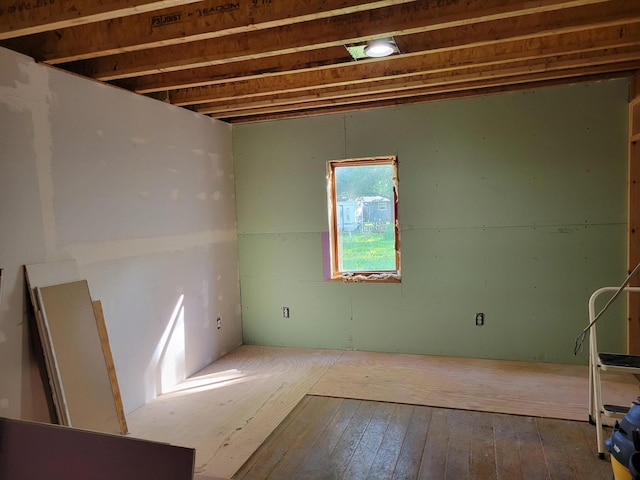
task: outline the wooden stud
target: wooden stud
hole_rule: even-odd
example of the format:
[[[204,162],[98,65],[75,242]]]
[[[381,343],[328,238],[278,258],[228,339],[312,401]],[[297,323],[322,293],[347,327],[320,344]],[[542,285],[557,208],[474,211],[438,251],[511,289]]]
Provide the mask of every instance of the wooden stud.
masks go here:
[[[92,304],[101,345],[104,356],[108,374],[115,403],[116,410],[120,427],[120,433],[127,434],[128,430],[120,391],[109,341],[108,333],[106,327],[102,305],[100,300],[94,300]]]
[[[640,73],[636,73],[630,83],[629,126],[629,153],[628,168],[629,172],[628,199],[628,268],[629,274],[640,261],[640,88]],[[627,342],[628,354],[640,354],[640,295],[629,294],[628,299],[628,317]],[[640,286],[640,280],[637,275],[629,281],[631,286]]]

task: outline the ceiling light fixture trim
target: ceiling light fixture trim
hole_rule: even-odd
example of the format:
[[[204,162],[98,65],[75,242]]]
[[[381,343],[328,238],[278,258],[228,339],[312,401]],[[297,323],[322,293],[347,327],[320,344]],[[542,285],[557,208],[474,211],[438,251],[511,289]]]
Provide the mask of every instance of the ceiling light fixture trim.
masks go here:
[[[368,42],[364,49],[365,55],[369,57],[376,58],[386,57],[393,54],[397,52],[397,47],[392,39],[385,38],[383,39],[378,39]]]

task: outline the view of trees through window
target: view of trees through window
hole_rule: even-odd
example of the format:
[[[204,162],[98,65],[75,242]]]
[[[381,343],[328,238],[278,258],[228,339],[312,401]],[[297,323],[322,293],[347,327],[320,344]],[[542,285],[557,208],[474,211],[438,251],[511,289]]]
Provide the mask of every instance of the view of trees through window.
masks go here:
[[[367,159],[337,162],[331,165],[333,173],[334,187],[332,202],[334,206],[334,242],[333,247],[336,260],[333,267],[340,272],[394,272],[398,270],[396,251],[397,239],[395,220],[395,157],[380,159]]]

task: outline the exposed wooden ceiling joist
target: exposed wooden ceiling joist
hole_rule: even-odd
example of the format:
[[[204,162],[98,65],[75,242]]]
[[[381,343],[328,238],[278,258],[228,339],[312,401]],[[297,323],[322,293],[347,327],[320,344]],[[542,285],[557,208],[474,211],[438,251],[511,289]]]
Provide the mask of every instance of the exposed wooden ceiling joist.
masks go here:
[[[155,11],[162,8],[177,7],[197,2],[199,0],[139,0],[135,2],[128,0],[116,0],[96,2],[89,0],[80,0],[69,2],[57,0],[22,0],[0,4],[0,40],[28,35],[85,24],[109,20],[145,12]]]
[[[640,51],[640,23],[621,27],[609,27],[589,32],[575,32],[549,37],[538,37],[480,46],[446,50],[421,54],[397,56],[389,59],[340,65],[332,68],[295,73],[287,73],[267,78],[256,78],[244,81],[169,91],[169,98],[171,103],[182,106],[207,102],[217,99],[249,98],[261,95],[306,90],[310,88],[322,88],[328,85],[352,85],[377,79],[399,78],[422,73],[431,74],[455,70],[461,66],[487,66],[505,63],[516,60],[529,60],[558,55],[629,46]]]
[[[330,0],[301,2],[297,0],[228,0],[139,2],[104,1],[99,8],[86,1],[62,5],[61,0],[24,0],[22,12],[0,6],[0,44],[66,70],[229,121],[242,122],[339,111],[472,94],[627,75],[640,67],[640,1],[622,0]],[[352,60],[344,45],[393,35],[402,54],[384,59]]]
[[[533,61],[515,61],[493,65],[484,65],[469,67],[461,67],[437,74],[420,73],[399,79],[387,79],[378,81],[364,82],[357,87],[341,85],[318,89],[257,96],[250,99],[230,99],[197,105],[194,110],[200,113],[213,114],[231,114],[235,116],[250,115],[267,108],[272,112],[319,106],[323,103],[333,104],[337,101],[342,104],[423,95],[427,92],[455,91],[465,84],[484,82],[489,86],[495,86],[494,79],[500,79],[501,85],[518,82],[540,79],[556,78],[569,72],[568,77],[575,77],[577,72],[590,75],[603,74],[619,68],[624,71],[630,71],[640,67],[640,52],[628,47],[614,50],[616,52],[601,51],[596,54],[605,58],[600,65],[593,65],[593,54],[573,54],[540,58]]]

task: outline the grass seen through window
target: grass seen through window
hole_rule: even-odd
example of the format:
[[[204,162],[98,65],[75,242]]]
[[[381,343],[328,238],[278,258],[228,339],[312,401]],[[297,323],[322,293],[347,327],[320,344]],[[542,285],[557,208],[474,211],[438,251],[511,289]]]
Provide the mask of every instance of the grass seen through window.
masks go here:
[[[342,232],[342,266],[344,271],[387,271],[395,269],[395,237],[392,224],[388,223],[384,225],[382,233],[372,231],[368,232]]]

